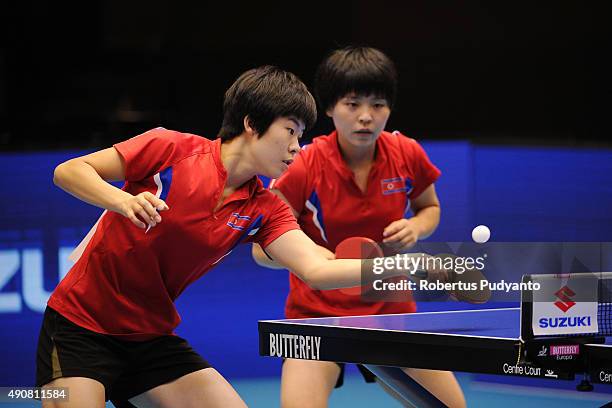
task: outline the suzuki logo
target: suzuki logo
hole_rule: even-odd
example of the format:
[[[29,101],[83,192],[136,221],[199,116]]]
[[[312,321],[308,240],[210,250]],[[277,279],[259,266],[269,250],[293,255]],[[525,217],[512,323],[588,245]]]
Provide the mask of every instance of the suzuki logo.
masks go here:
[[[566,286],[564,286],[554,294],[560,299],[554,303],[558,308],[564,312],[566,312],[577,303],[572,301],[571,296],[572,298],[575,294],[571,289]]]
[[[46,289],[55,287],[60,280],[67,274],[72,264],[68,259],[68,255],[73,251],[74,247],[60,247],[57,256],[59,263],[59,279],[55,278],[49,282],[45,277],[44,268],[44,256],[42,248],[32,248],[0,250],[0,313],[17,313],[22,312],[24,303],[29,309],[42,313],[45,309],[50,293]],[[17,290],[11,290],[11,282],[22,281]]]

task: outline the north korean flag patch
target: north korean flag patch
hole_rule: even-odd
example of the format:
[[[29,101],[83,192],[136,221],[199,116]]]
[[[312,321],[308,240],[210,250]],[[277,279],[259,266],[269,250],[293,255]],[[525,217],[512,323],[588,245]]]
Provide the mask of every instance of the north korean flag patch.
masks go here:
[[[405,193],[411,192],[412,188],[412,183],[410,179],[406,179],[399,177],[393,177],[395,178],[381,179],[381,185],[382,193],[385,195],[404,192]]]

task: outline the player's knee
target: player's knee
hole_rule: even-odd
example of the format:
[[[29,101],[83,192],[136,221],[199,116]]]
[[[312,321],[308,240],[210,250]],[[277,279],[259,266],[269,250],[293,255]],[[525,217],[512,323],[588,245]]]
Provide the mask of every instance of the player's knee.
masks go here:
[[[331,391],[327,392],[327,387],[323,384],[317,384],[307,381],[300,381],[295,377],[292,378],[284,373],[282,380],[281,391],[281,408],[327,408],[329,395]]]
[[[300,408],[305,407],[312,408],[327,407],[329,397],[332,392],[340,374],[340,367],[335,363],[288,359],[284,362],[281,381],[281,406],[284,408]]]
[[[458,385],[456,387],[450,386],[448,388],[441,391],[442,392],[438,391],[437,396],[444,404],[450,408],[464,408],[467,406],[465,398],[463,392]]]
[[[294,396],[286,394],[281,395],[281,408],[327,408],[328,404],[327,398],[323,398],[314,392],[307,396],[305,395],[298,396]]]
[[[467,406],[465,399],[462,394],[460,397],[454,398],[446,403],[450,408],[466,408]]]
[[[321,386],[318,387],[294,381],[288,383],[285,376],[281,389],[281,408],[322,408],[327,407],[328,403],[329,393],[324,390]]]

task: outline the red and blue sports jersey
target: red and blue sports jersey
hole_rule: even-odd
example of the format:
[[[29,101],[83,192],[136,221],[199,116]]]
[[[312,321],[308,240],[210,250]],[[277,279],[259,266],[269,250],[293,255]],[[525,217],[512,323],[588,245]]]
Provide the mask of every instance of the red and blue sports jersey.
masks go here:
[[[367,190],[363,193],[355,182],[352,170],[345,164],[338,146],[337,132],[315,138],[312,143],[302,150],[288,170],[278,179],[273,181],[269,187],[279,190],[298,214],[298,222],[302,230],[318,244],[327,248],[333,252],[338,243],[349,237],[360,236],[368,237],[378,242],[382,241],[384,228],[394,221],[409,216],[410,200],[416,198],[440,176],[440,172],[430,161],[422,147],[414,140],[397,133],[382,132],[376,143],[376,156],[368,177]],[[417,308],[409,295],[406,302],[384,302],[368,303],[361,301],[358,288],[331,290],[313,290],[293,274],[289,274],[290,288],[285,310],[287,318],[398,313],[414,312]]]
[[[147,190],[162,199],[169,205],[169,210],[161,212],[162,222],[147,230],[138,228],[125,217],[106,210],[81,246],[84,250],[68,274],[60,283],[49,300],[48,305],[76,324],[92,331],[113,335],[129,340],[143,340],[162,335],[172,334],[180,319],[173,302],[190,284],[203,275],[233,250],[239,243],[256,242],[265,247],[281,235],[298,227],[289,207],[271,192],[265,189],[257,177],[245,183],[226,199],[221,207],[213,211],[224,190],[227,174],[220,157],[221,140],[210,141],[198,136],[158,128],[113,146],[125,160],[126,180],[123,190],[135,195]]]

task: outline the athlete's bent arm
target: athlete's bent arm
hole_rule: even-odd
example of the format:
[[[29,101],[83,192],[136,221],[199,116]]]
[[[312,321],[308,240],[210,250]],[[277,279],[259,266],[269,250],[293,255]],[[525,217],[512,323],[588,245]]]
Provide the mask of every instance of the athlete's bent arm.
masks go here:
[[[272,269],[284,269],[285,267],[273,259],[269,258],[259,244],[253,242],[252,249],[252,256],[254,260],[259,266],[266,267]]]
[[[430,184],[419,196],[412,200],[411,205],[414,216],[410,218],[403,218],[392,222],[383,230],[383,242],[399,252],[404,252],[416,244],[418,240],[424,239],[430,236],[437,227],[440,220],[440,204],[436,193],[434,184]]]
[[[122,157],[115,148],[111,147],[97,152],[69,160],[56,167],[53,180],[56,185],[81,200],[93,205],[121,214],[130,219],[137,227],[144,228],[148,225],[154,226],[162,220],[157,211],[169,209],[164,201],[149,192],[144,192],[135,196],[112,185],[106,181],[119,181],[125,179],[125,165]]]
[[[285,269],[285,266],[271,258],[266,254],[259,244],[253,242],[252,249],[252,256],[254,260],[259,266],[266,267],[272,269]],[[315,244],[317,249],[323,257],[329,260],[335,259],[335,254],[326,248]]]
[[[430,236],[435,230],[439,224],[441,211],[439,199],[436,192],[434,184],[431,184],[416,198],[411,202],[411,208],[415,215],[413,218],[419,221],[419,225],[420,229],[419,234],[419,239],[424,239]]]

